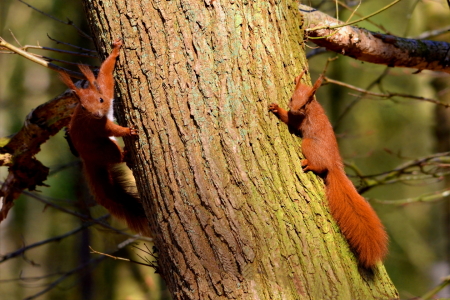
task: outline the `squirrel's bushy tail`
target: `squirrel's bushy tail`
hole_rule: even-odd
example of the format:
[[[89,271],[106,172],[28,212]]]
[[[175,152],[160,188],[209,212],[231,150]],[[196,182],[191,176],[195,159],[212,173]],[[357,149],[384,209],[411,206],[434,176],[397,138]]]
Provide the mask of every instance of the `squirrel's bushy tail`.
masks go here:
[[[151,237],[151,234],[142,204],[138,195],[134,180],[130,171],[129,177],[125,174],[126,170],[122,169],[120,165],[114,166],[107,166],[90,164],[84,164],[84,172],[91,192],[98,203],[103,206],[114,216],[126,221],[130,229],[143,235]]]
[[[327,197],[332,215],[335,219],[353,251],[357,254],[360,263],[363,267],[368,268],[372,267],[386,255],[387,249],[388,237],[380,220],[373,209],[365,199],[359,195],[352,183],[341,169],[329,170],[325,180]]]

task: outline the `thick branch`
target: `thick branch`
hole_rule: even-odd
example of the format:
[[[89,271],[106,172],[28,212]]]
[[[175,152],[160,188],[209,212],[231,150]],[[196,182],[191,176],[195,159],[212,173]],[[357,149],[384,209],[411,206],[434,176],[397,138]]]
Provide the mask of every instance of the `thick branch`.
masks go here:
[[[363,61],[395,67],[406,67],[421,70],[428,70],[439,71],[450,73],[450,44],[443,42],[402,38],[395,36],[376,33],[363,29],[350,26],[346,26],[334,29],[326,29],[344,23],[308,6],[300,5],[300,10],[303,12],[306,32],[312,42],[329,50]]]
[[[9,210],[13,206],[13,202],[20,194],[24,189],[34,190],[36,186],[43,186],[48,174],[48,168],[33,157],[40,151],[41,145],[67,125],[69,121],[77,100],[72,93],[67,92],[46,103],[41,105],[32,111],[27,117],[24,125],[21,130],[9,139],[1,143],[0,148],[0,166],[8,166],[9,168],[7,177],[0,188],[0,199],[3,203],[0,213],[0,222],[5,219]]]

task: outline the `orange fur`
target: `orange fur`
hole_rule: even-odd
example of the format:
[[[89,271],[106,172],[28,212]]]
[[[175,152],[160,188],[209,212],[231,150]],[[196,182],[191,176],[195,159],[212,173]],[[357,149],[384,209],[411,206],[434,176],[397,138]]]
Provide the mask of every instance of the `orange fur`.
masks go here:
[[[322,83],[323,77],[319,77],[312,88],[300,82],[305,70],[296,79],[296,86],[289,105],[290,110],[286,111],[273,103],[268,108],[293,130],[301,132],[303,140],[302,148],[305,158],[302,162],[303,171],[312,171],[325,179],[326,193],[331,213],[352,249],[358,256],[360,264],[366,268],[371,268],[379,261],[383,259],[387,252],[387,235],[381,222],[372,208],[356,190],[352,183],[345,174],[336,139],[331,125],[321,106],[314,98],[315,93]]]
[[[128,192],[127,183],[123,178],[123,171],[117,168],[124,160],[124,153],[120,146],[111,137],[119,137],[137,135],[136,129],[119,126],[112,121],[113,109],[114,83],[113,73],[114,67],[122,42],[119,40],[114,42],[112,52],[106,60],[101,65],[97,78],[87,66],[83,65],[78,66],[89,82],[88,88],[79,88],[75,86],[68,74],[61,72],[60,76],[63,82],[76,94],[80,101],[76,108],[69,125],[68,132],[71,142],[81,158],[85,175],[91,192],[98,203],[106,208],[115,216],[125,220],[130,228],[145,235],[150,236],[149,226],[140,200],[136,192]]]

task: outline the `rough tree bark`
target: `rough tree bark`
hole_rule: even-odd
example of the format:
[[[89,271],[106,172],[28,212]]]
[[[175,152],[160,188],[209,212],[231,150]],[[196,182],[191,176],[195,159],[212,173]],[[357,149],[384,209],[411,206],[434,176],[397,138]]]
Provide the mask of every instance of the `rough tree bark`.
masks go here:
[[[296,1],[212,1],[84,0],[84,6],[100,53],[109,53],[112,40],[122,36],[124,45],[116,68],[120,107],[118,111],[120,121],[139,128],[139,138],[126,141],[128,149],[134,156],[134,170],[158,251],[159,270],[175,299],[388,299],[399,297],[381,263],[373,273],[358,269],[356,261],[328,211],[321,180],[301,171],[300,139],[289,133],[287,128],[267,112],[268,103],[275,101],[286,104],[293,89],[293,79],[306,65],[302,37],[302,19]]]

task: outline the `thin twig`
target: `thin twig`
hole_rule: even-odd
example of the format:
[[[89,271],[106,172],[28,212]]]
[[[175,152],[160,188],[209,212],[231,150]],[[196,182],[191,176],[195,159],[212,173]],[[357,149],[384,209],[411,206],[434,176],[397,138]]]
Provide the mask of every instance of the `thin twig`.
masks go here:
[[[364,94],[365,95],[370,95],[388,99],[395,97],[409,98],[410,99],[429,102],[443,106],[447,108],[450,107],[450,104],[444,103],[434,99],[406,94],[400,93],[383,93],[371,92],[355,86],[325,77],[324,80],[327,83],[331,83],[349,88],[350,89],[355,90]]]
[[[91,253],[98,254],[111,258],[117,260],[125,261],[133,263],[140,265],[151,267],[154,267],[154,264],[144,263],[136,261],[131,259],[120,257],[115,256],[110,254],[100,252],[95,250],[90,246],[89,245],[89,249],[91,250]]]
[[[19,48],[7,42],[1,37],[0,38],[0,47],[4,47],[30,60],[38,64],[50,69],[57,71],[63,71],[69,74],[70,76],[81,79],[85,79],[83,75],[77,72],[72,71],[58,66],[54,64],[48,62],[43,59],[39,58],[34,55]]]
[[[450,189],[448,189],[438,192],[428,193],[421,195],[417,197],[404,199],[396,200],[388,200],[372,199],[368,199],[369,201],[373,201],[382,204],[386,204],[403,206],[404,205],[415,203],[433,202],[441,200],[443,198],[450,196]]]
[[[99,263],[107,257],[100,256],[85,263],[63,274],[61,277],[54,281],[41,291],[31,296],[24,299],[25,300],[30,300],[35,299],[42,295],[46,293],[57,286],[60,283],[68,277],[80,271],[81,271],[90,265],[98,264]]]
[[[33,248],[49,243],[54,242],[58,242],[67,237],[75,234],[89,227],[94,224],[96,223],[94,222],[87,222],[80,226],[80,227],[61,235],[31,244],[27,246],[25,246],[15,251],[2,256],[0,256],[0,263],[1,263],[12,258],[16,257]],[[109,214],[108,214],[94,220],[96,220],[101,221],[109,216]]]
[[[428,39],[450,32],[450,26],[446,26],[446,27],[438,29],[425,32],[424,32],[419,35],[415,37],[410,37],[413,39]]]
[[[307,32],[312,31],[322,30],[320,29],[325,29],[329,30],[330,29],[334,29],[355,24],[370,18],[371,17],[384,11],[401,1],[402,0],[395,0],[395,1],[379,10],[375,12],[357,20],[350,22],[336,25],[332,26],[324,25],[326,26],[320,26],[312,28],[308,28],[304,30]]]
[[[6,279],[2,279],[1,278],[0,283],[4,283],[20,281],[29,282],[36,281],[47,278],[55,276],[64,274],[64,272],[57,272],[44,275],[40,276],[26,277],[22,277],[22,272],[21,272],[18,278]]]
[[[340,57],[338,56],[334,56],[336,57],[328,58],[325,66],[321,74],[324,76],[324,80],[326,78],[325,75],[328,69],[330,63],[333,61],[337,60]]]
[[[419,3],[423,1],[421,0],[415,0],[411,6],[404,11],[406,19],[405,20],[406,25],[402,36],[406,36],[411,27],[412,23],[411,21],[413,14],[414,11]]]
[[[343,7],[350,11],[356,15],[357,15],[361,17],[364,16],[356,11],[358,10],[354,10],[349,6],[345,3],[341,1],[337,1],[338,4]],[[389,34],[391,33],[382,25],[376,23],[369,19],[366,20],[366,21],[371,24],[377,27],[383,31],[384,33]],[[361,0],[358,5],[358,8],[361,3]]]
[[[68,61],[64,60],[56,59],[49,57],[32,53],[32,55],[36,57],[44,60],[48,62],[58,62],[63,63],[69,65],[79,65],[79,63]],[[3,52],[3,54],[15,54],[17,53],[11,52]],[[83,78],[78,78],[81,79],[85,79]],[[81,77],[81,74],[80,75]]]
[[[151,242],[154,240],[151,238],[139,235],[133,235],[113,227],[106,223],[98,220],[77,212],[67,209],[56,204],[52,202],[46,200],[41,197],[40,197],[33,193],[25,191],[22,192],[22,193],[35,199],[47,205],[74,216],[83,220],[90,221],[94,223],[102,226],[115,232],[129,237],[147,241]]]
[[[28,52],[28,49],[33,49],[50,51],[60,53],[67,54],[71,55],[78,56],[93,58],[98,58],[98,56],[97,55],[93,55],[81,52],[77,52],[65,50],[63,50],[55,48],[46,47],[42,46],[30,45],[26,45],[20,48],[21,49]]]
[[[306,54],[306,58],[309,60],[310,59],[314,56],[324,53],[328,52],[328,50],[326,48],[322,47],[316,47]]]
[[[377,186],[401,182],[405,184],[409,181],[426,180],[442,180],[443,177],[450,174],[449,166],[450,164],[450,152],[446,152],[444,153],[438,153],[409,161],[392,170],[372,175],[363,175],[357,167],[353,165],[345,164],[345,166],[351,169],[355,173],[357,178],[363,182],[362,186],[358,190],[361,194]]]
[[[47,37],[51,40],[58,44],[66,45],[67,46],[77,49],[82,52],[85,52],[90,53],[88,52],[95,54],[95,57],[99,57],[97,55],[97,51],[85,48],[75,45],[74,45],[70,43],[60,41],[49,36],[51,35],[47,34]]]
[[[29,4],[22,0],[17,0],[20,2],[26,5],[32,9],[40,13],[41,14],[46,16],[54,20],[63,24],[68,25],[73,27],[84,37],[92,41],[94,40],[88,35],[79,28],[75,25],[74,25],[72,21],[68,19],[67,23],[57,18],[38,9]]]
[[[444,288],[450,284],[450,276],[447,276],[443,278],[441,283],[437,286],[419,298],[419,299],[423,300],[427,300],[434,299],[435,295]]]
[[[73,168],[72,167],[81,165],[81,163],[79,160],[75,160],[68,163],[62,164],[57,165],[50,168],[49,177],[54,175],[69,168]]]
[[[81,271],[87,267],[91,265],[97,264],[108,257],[111,257],[117,259],[121,259],[108,254],[103,253],[95,251],[90,247],[89,248],[96,253],[102,254],[102,256],[93,259],[73,269],[63,273],[60,272],[38,277],[30,278],[23,278],[3,280],[0,282],[4,282],[22,280],[38,280],[49,277],[62,274],[60,277],[51,283],[45,288],[39,292],[29,297],[24,299],[27,300],[35,299],[51,290],[68,277],[76,273]],[[128,240],[117,245],[117,249],[115,251],[122,249],[139,238],[134,238],[128,239]],[[130,261],[135,263],[147,266],[155,267],[156,265],[140,263],[141,262]]]
[[[376,174],[369,175],[363,176],[366,178],[375,177],[385,175],[389,175],[393,173],[394,172],[398,173],[404,171],[405,169],[421,165],[425,163],[430,161],[434,162],[435,161],[442,162],[442,160],[446,161],[445,158],[450,161],[450,152],[444,152],[442,153],[437,153],[427,156],[410,161],[409,161],[390,171]]]
[[[21,48],[22,46],[19,41],[14,34],[10,28],[9,31],[12,37]]]
[[[354,106],[362,100],[365,95],[366,94],[362,93],[361,94],[355,97],[351,102],[351,103],[346,106],[343,111],[339,116],[336,121],[333,125],[334,130],[336,130],[339,126],[344,117],[349,113]],[[383,78],[389,73],[390,69],[388,66],[376,79],[369,84],[365,90],[370,90],[375,85],[380,83]]]
[[[135,254],[138,255],[142,260],[146,261],[146,262],[157,270],[158,267],[155,261],[156,261],[157,259],[156,255],[148,248],[148,245],[144,243],[146,250],[145,250],[141,248],[136,245],[133,245],[134,248],[139,250],[145,253],[155,259],[156,260],[152,262],[150,259],[144,257],[137,253]]]

